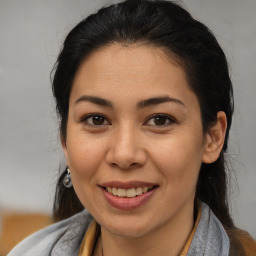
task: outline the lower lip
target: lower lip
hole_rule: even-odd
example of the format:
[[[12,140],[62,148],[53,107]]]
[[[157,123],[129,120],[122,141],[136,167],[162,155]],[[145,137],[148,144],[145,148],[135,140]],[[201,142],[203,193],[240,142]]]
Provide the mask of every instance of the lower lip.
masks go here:
[[[113,207],[123,210],[129,210],[134,209],[143,205],[144,204],[151,198],[158,187],[156,187],[153,189],[149,191],[138,196],[132,198],[126,197],[121,197],[115,196],[112,194],[108,192],[103,188],[101,186],[101,189],[106,199]]]

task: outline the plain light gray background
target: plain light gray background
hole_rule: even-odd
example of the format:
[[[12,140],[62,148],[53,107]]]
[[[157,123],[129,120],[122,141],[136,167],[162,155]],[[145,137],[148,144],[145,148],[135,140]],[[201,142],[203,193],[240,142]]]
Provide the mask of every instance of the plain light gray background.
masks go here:
[[[52,204],[55,183],[60,163],[63,159],[58,137],[58,130],[50,84],[50,73],[64,38],[70,29],[83,18],[103,5],[118,1],[90,0],[0,0],[0,166],[0,208],[21,210],[50,212]],[[194,17],[206,24],[213,31],[223,48],[228,58],[235,95],[235,112],[230,141],[230,153],[234,171],[238,180],[239,190],[236,185],[236,178],[232,178],[232,187],[230,191],[232,202],[232,211],[237,225],[247,230],[256,238],[256,174],[255,170],[256,148],[256,106],[255,102],[256,94],[255,76],[256,70],[256,0],[183,0],[184,5]]]

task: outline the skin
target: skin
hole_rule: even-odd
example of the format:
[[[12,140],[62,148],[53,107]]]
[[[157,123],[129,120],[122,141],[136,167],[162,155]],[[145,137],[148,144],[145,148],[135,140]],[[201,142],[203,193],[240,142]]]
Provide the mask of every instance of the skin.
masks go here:
[[[81,65],[76,74],[70,96],[66,138],[62,142],[67,164],[70,169],[73,185],[80,200],[101,226],[101,235],[93,255],[100,255],[104,250],[104,256],[127,255],[179,255],[193,227],[193,207],[197,180],[200,168],[202,162],[209,163],[215,161],[218,157],[223,145],[226,128],[226,118],[223,112],[218,113],[216,125],[206,134],[203,133],[199,102],[196,96],[189,86],[183,69],[168,59],[164,52],[160,49],[148,46],[123,46],[119,44],[114,44],[103,48],[91,54]],[[119,210],[108,204],[98,184],[114,180],[126,182],[134,180],[154,183],[159,186],[150,199],[145,204],[132,210]],[[151,98],[167,96],[175,100],[137,108],[138,102]],[[112,106],[102,106],[81,98],[85,95],[99,97],[111,102]],[[87,115],[94,113],[104,116],[102,124],[98,125]],[[152,116],[160,113],[166,116],[161,119],[165,125],[159,125]]]

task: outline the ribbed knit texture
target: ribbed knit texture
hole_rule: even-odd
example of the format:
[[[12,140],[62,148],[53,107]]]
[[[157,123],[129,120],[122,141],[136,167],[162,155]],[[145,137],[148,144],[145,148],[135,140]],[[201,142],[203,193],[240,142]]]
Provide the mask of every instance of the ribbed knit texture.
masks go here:
[[[77,256],[84,236],[89,226],[93,219],[91,215],[85,210],[70,218],[50,226],[28,237],[13,249],[7,256]],[[200,220],[188,252],[187,256],[228,256],[230,244],[229,239],[223,227],[220,222],[206,204],[202,203],[202,211]]]

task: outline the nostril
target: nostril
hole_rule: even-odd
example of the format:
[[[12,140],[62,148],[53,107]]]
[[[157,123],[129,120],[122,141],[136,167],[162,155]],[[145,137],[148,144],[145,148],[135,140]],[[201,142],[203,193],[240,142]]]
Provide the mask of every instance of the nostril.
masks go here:
[[[115,168],[116,167],[118,167],[122,169],[128,169],[137,167],[142,166],[146,163],[147,157],[144,151],[142,150],[133,150],[135,151],[129,150],[120,150],[122,149],[115,147],[117,148],[112,148],[107,152],[106,157],[106,163],[111,166]]]
[[[128,163],[116,163],[114,162],[110,164],[112,167],[117,167],[123,169],[130,169],[131,167],[135,167],[139,166],[139,163],[134,162],[130,164]]]

